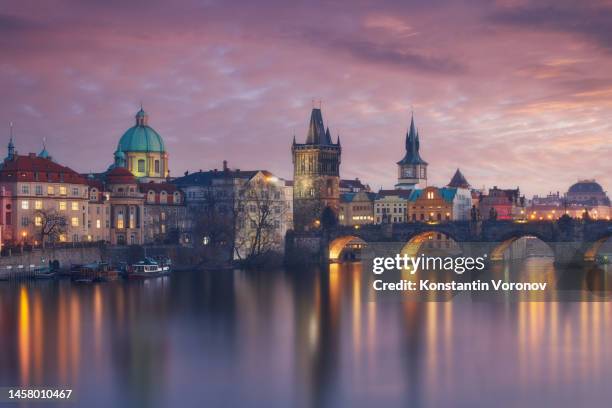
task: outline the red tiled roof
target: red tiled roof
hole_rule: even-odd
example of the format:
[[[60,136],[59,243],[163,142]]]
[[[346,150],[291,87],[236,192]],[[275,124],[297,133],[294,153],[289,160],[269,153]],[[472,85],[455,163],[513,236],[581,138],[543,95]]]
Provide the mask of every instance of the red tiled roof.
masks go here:
[[[37,181],[41,182],[58,183],[87,184],[86,179],[78,173],[68,167],[60,165],[50,159],[39,157],[32,153],[28,155],[19,155],[11,160],[5,160],[0,171],[0,181],[11,182],[33,182]]]
[[[116,167],[106,174],[106,179],[107,183],[112,184],[135,184],[136,180],[135,176],[128,170],[122,167]]]

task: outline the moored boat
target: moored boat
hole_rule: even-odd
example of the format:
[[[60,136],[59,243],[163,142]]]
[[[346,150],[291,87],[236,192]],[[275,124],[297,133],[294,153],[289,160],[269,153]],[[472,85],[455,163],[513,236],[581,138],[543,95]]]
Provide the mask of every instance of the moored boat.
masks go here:
[[[82,265],[79,269],[72,272],[71,279],[75,282],[85,283],[98,282],[103,282],[117,280],[119,277],[119,272],[109,264],[105,262],[97,262],[89,264]]]
[[[129,279],[148,278],[163,276],[167,275],[171,273],[171,263],[169,259],[161,259],[145,258],[145,259],[130,266],[127,271],[127,276]]]

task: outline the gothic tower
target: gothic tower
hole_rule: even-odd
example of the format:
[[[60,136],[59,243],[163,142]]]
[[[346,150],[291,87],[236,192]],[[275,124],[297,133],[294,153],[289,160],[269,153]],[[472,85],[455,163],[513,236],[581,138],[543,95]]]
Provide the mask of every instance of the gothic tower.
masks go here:
[[[322,211],[328,206],[338,215],[339,205],[339,170],[341,159],[341,149],[339,135],[335,145],[331,139],[329,128],[325,129],[321,109],[313,108],[306,140],[304,144],[297,144],[294,137],[292,148],[294,171],[294,188],[293,192],[294,214],[294,228],[299,231],[309,230],[315,227],[320,223]]]
[[[427,167],[428,163],[421,158],[419,152],[420,144],[418,131],[415,129],[414,120],[414,116],[412,116],[409,130],[406,135],[405,146],[406,152],[404,158],[397,163],[398,167],[398,183],[395,185],[396,189],[413,189],[418,183],[426,183],[427,177]]]

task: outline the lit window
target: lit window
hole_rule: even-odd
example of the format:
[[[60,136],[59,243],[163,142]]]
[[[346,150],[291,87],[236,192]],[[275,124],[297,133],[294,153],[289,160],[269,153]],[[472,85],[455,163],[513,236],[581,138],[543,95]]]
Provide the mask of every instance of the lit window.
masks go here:
[[[72,217],[71,220],[71,225],[74,227],[78,227],[79,225],[79,217]]]
[[[66,241],[66,237],[65,234],[60,234],[59,238],[60,242],[64,242]]]
[[[21,203],[21,208],[25,210],[29,209],[29,201],[27,200],[22,200]]]
[[[54,187],[50,185],[47,187],[47,191],[48,195],[54,195]]]
[[[59,194],[61,195],[65,195],[67,194],[67,190],[65,186],[60,186],[59,189]]]
[[[101,221],[102,220],[98,219],[96,221],[96,228],[99,229],[101,228]]]
[[[42,202],[41,200],[37,200],[36,202],[35,200],[35,209],[37,210],[41,210],[43,206],[42,207]]]
[[[35,220],[35,226],[42,226],[42,217],[40,216],[35,216],[34,222]]]
[[[59,204],[59,210],[66,210],[67,207],[66,202],[62,201],[60,201]]]
[[[79,209],[79,203],[74,201],[71,203],[71,207],[73,211],[78,211]]]

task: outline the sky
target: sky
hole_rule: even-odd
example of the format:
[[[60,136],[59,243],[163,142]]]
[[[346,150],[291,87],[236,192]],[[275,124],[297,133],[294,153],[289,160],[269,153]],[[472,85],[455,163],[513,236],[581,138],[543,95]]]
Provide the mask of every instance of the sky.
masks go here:
[[[421,155],[429,164],[429,185],[446,185],[458,167],[474,187],[520,187],[527,195],[564,191],[579,179],[597,179],[607,191],[612,188],[612,2],[551,0],[447,1],[275,1],[45,0],[3,1],[0,6],[0,127],[0,141],[8,142],[9,122],[13,122],[17,149],[21,154],[40,151],[44,139],[54,159],[80,172],[104,171],[111,162],[120,136],[131,126],[141,103],[150,116],[149,124],[163,136],[169,156],[172,177],[189,170],[221,168],[224,158],[233,169],[267,169],[283,178],[292,178],[291,140],[305,140],[311,108],[321,103],[324,119],[335,138],[340,133],[342,144],[341,178],[359,178],[375,189],[392,187],[397,177],[396,162],[404,156],[404,140],[412,112],[421,137]]]

